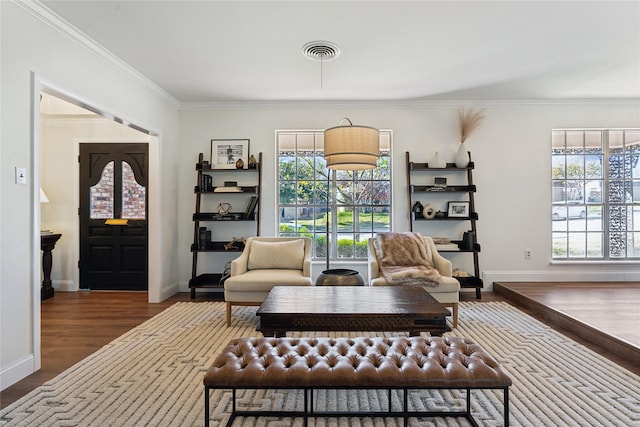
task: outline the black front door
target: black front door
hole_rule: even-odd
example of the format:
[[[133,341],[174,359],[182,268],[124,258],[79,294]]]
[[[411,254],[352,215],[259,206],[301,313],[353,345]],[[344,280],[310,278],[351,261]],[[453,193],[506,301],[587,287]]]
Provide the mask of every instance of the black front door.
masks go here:
[[[80,288],[96,290],[147,290],[148,264],[147,205],[148,165],[148,145],[136,143],[80,143],[80,264]]]

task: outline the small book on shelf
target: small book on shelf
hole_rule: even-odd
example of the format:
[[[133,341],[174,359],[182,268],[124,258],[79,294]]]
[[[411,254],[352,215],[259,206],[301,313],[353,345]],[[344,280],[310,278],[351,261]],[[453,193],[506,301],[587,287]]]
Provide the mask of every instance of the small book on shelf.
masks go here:
[[[439,251],[459,251],[460,249],[458,245],[459,244],[451,243],[446,243],[444,244],[435,244],[436,249]]]
[[[200,192],[207,192],[211,190],[212,186],[212,178],[210,175],[202,174],[201,178],[200,187]]]
[[[216,187],[214,190],[214,192],[219,193],[235,193],[242,192],[242,189],[238,187],[230,187],[224,186],[226,187]]]
[[[198,230],[198,243],[197,245],[198,249],[203,250],[208,249],[209,243],[208,243],[211,239],[211,231],[207,230],[207,228],[205,227],[200,227]]]
[[[247,219],[251,219],[255,210],[257,205],[258,197],[256,196],[251,196],[249,200],[246,208],[244,214],[244,218]]]

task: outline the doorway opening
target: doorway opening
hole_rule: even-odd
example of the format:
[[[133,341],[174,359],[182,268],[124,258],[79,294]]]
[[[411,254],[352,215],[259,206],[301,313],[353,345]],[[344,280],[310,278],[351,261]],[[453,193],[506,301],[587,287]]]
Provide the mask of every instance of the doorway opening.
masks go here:
[[[41,228],[63,234],[54,251],[52,274],[54,288],[64,291],[76,291],[80,289],[148,290],[148,267],[149,263],[148,242],[148,189],[149,147],[150,137],[149,132],[125,122],[55,91],[43,88],[40,101],[40,183],[49,200],[49,204],[41,205]],[[126,281],[122,283],[121,276],[98,274],[101,279],[95,286],[90,283],[97,278],[82,277],[83,258],[81,236],[82,203],[80,169],[80,148],[82,144],[97,144],[105,147],[131,144],[144,153],[141,161],[138,154],[129,154],[125,175],[133,179],[136,185],[144,188],[144,214],[140,215],[137,210],[125,230],[119,230],[124,236],[117,237],[117,264],[110,270],[128,272]],[[99,270],[107,264],[113,265],[106,244],[96,246],[95,238],[93,256],[89,265],[95,267],[94,271]],[[123,177],[119,171],[118,181]]]

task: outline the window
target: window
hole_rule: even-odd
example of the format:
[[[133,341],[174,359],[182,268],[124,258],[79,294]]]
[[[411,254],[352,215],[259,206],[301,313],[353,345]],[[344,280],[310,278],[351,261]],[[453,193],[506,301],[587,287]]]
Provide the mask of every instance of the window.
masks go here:
[[[90,219],[102,219],[115,218],[115,210],[116,202],[114,193],[114,189],[116,181],[114,178],[116,165],[113,161],[109,161],[103,169],[100,181],[95,185],[90,187]],[[133,170],[128,162],[122,161],[121,166],[122,176],[120,180],[122,201],[118,204],[121,208],[121,213],[118,218],[135,219],[144,219],[146,216],[146,188],[137,183]]]
[[[367,259],[367,239],[377,232],[390,231],[391,183],[390,161],[391,131],[380,131],[380,156],[377,169],[361,171],[336,171],[330,174],[323,156],[323,131],[276,131],[278,153],[278,211],[280,236],[306,236],[313,239],[313,259],[326,259],[327,230],[329,230],[329,253],[332,260]]]
[[[640,166],[638,161],[640,157],[640,129],[588,129],[584,130],[568,129],[552,130],[552,259],[623,260],[640,258]]]

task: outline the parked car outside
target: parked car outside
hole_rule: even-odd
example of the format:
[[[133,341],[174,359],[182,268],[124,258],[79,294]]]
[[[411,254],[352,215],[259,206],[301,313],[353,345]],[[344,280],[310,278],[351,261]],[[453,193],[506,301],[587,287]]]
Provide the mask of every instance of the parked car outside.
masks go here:
[[[584,219],[587,217],[587,211],[585,205],[554,205],[552,208],[552,219],[557,220],[577,218]]]

